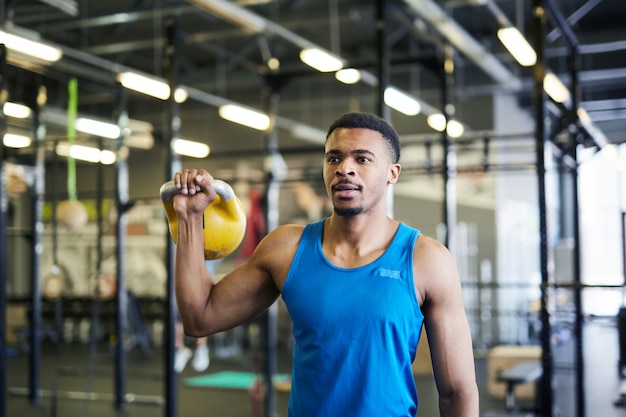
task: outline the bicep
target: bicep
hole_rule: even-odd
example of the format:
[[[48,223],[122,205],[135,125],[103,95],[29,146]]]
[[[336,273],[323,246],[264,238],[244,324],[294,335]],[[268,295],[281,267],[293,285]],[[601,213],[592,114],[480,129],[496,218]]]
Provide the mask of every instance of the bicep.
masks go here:
[[[268,271],[261,269],[252,257],[250,261],[238,267],[223,277],[214,287],[207,306],[207,314],[211,316],[211,322],[219,327],[211,329],[211,333],[234,327],[245,323],[259,315],[266,309],[278,298],[279,294]]]
[[[254,318],[263,312],[276,301],[280,294],[281,284],[290,266],[299,236],[295,230],[284,227],[271,233],[264,238],[257,247],[248,261],[224,276],[214,287],[209,302],[208,309],[209,313],[222,328],[217,331],[244,323]]]

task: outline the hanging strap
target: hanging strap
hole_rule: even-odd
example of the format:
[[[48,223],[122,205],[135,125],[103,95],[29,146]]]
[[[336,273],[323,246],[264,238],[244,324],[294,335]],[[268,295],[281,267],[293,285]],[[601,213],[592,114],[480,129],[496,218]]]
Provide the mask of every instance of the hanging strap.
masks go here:
[[[78,85],[76,77],[72,77],[68,84],[68,98],[67,121],[67,135],[70,151],[67,160],[67,165],[68,171],[67,182],[68,200],[77,200],[76,179],[76,161],[71,155],[71,147],[75,144],[76,134],[75,124],[77,116],[77,99]]]

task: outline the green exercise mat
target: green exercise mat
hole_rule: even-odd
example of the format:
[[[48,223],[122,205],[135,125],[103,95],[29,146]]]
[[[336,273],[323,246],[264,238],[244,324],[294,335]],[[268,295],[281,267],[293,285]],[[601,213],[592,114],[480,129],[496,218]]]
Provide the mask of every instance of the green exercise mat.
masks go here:
[[[227,371],[223,371],[195,377],[186,378],[185,383],[187,386],[198,387],[248,390],[252,387],[257,377],[256,374],[247,372]],[[273,384],[281,386],[286,383],[288,383],[290,379],[289,375],[283,374],[275,374],[273,378]]]

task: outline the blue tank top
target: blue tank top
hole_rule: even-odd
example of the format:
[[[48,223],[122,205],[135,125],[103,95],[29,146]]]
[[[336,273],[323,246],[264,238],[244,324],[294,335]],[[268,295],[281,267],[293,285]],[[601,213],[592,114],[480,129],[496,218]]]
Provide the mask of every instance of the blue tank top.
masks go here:
[[[421,332],[423,317],[416,298],[412,270],[414,245],[419,231],[401,223],[390,245],[378,259],[368,265],[349,269],[333,265],[324,255],[322,249],[322,234],[324,220],[306,226],[282,290],[282,295],[293,323],[294,339],[292,381],[289,403],[289,417],[414,417],[417,410],[417,396],[412,369],[412,365]]]

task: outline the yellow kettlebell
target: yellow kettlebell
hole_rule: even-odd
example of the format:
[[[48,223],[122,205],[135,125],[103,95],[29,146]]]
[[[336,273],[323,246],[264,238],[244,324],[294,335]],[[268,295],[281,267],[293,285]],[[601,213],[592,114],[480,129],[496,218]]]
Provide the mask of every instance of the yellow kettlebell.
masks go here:
[[[205,210],[203,217],[204,247],[204,258],[208,260],[223,258],[233,252],[242,242],[246,227],[246,214],[240,201],[229,184],[220,180],[212,180],[212,185],[217,194],[217,198]],[[161,186],[160,193],[168,221],[170,234],[174,242],[177,243],[178,219],[173,206],[173,195],[180,193],[180,189],[176,187],[173,181],[168,181]]]

